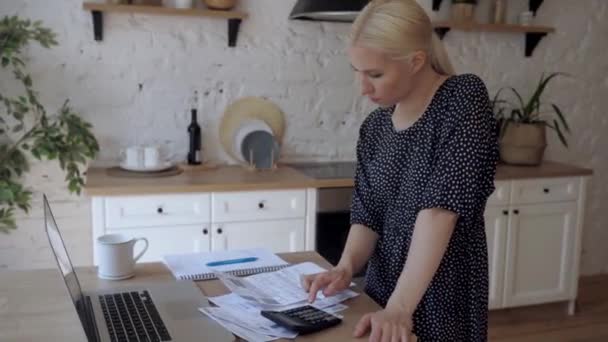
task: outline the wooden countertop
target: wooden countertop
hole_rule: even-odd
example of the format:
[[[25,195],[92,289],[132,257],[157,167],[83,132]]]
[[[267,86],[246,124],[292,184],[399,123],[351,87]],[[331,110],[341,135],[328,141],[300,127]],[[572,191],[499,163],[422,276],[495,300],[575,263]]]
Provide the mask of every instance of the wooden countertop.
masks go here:
[[[26,341],[87,341],[73,305],[58,271],[54,268],[45,270],[9,271],[0,271],[0,314],[0,340],[17,342]],[[144,285],[148,283],[168,282],[175,281],[163,263],[143,263],[136,266],[136,276],[132,279],[120,281],[112,281],[97,279],[95,267],[77,268],[77,273],[83,290],[108,289],[119,287]],[[298,341],[338,341],[351,340],[352,332],[359,318],[365,313],[378,310],[379,306],[368,296],[363,293],[357,297],[343,302],[350,308],[340,313],[344,316],[343,323],[336,327],[325,331],[297,338]],[[306,261],[312,261],[326,268],[331,267],[324,259],[314,252],[280,254],[282,258],[291,263]],[[218,280],[196,282],[205,295],[214,296],[227,293],[227,290]]]
[[[233,191],[266,190],[301,188],[350,187],[354,184],[351,178],[319,179],[312,178],[289,166],[281,166],[275,170],[251,171],[239,166],[220,166],[214,169],[201,171],[187,170],[177,176],[158,178],[120,178],[109,176],[104,168],[92,168],[87,171],[86,193],[92,196],[102,196],[148,194],[192,192],[210,192]],[[496,180],[504,180],[559,177],[580,176],[587,176],[592,174],[592,170],[558,162],[546,161],[542,165],[534,167],[500,164],[497,168]]]
[[[573,165],[550,161],[545,161],[539,166],[529,167],[531,166],[518,166],[503,164],[498,164],[496,175],[496,180],[513,180],[518,179],[541,178],[563,177],[586,176],[592,175],[592,169],[583,168]]]
[[[97,196],[125,195],[161,193],[210,192],[233,191],[266,190],[315,187],[315,180],[289,167],[283,166],[273,170],[251,170],[238,166],[220,166],[213,169],[199,171],[195,170],[186,170],[181,174],[174,176],[154,178],[128,178],[109,176],[104,168],[92,168],[87,171],[87,179],[85,190],[88,195]]]

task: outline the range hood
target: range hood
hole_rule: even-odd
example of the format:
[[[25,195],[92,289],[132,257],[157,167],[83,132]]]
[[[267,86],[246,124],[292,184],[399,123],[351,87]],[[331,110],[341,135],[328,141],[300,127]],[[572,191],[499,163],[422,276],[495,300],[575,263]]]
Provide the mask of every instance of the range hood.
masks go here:
[[[370,0],[298,0],[289,17],[291,19],[341,22],[352,22],[363,8]]]

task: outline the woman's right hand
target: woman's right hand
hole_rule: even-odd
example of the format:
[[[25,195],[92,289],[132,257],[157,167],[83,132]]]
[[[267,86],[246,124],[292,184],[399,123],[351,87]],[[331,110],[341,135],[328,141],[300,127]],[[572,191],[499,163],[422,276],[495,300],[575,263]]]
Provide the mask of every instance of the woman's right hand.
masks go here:
[[[311,303],[315,300],[318,291],[322,290],[323,295],[327,296],[331,296],[349,287],[352,279],[353,273],[350,269],[346,267],[337,266],[328,271],[315,274],[307,275],[302,278],[302,285],[305,291],[309,293],[308,301]]]

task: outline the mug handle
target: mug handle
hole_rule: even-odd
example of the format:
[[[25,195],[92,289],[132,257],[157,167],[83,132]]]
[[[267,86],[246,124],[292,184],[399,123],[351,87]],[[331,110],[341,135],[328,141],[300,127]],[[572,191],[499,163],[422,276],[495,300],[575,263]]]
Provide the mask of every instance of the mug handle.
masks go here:
[[[136,241],[141,241],[145,242],[145,246],[141,252],[134,258],[134,263],[138,261],[148,249],[149,244],[147,239],[142,237],[143,238],[135,238],[134,241],[135,239],[134,245],[138,242]]]

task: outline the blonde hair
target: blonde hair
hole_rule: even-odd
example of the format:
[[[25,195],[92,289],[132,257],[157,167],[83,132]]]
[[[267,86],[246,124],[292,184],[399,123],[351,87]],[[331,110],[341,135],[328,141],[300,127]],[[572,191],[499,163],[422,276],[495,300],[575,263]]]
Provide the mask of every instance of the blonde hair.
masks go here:
[[[431,20],[420,5],[414,0],[372,0],[360,13],[353,24],[351,35],[351,45],[359,44],[370,48],[374,48],[387,53],[396,59],[407,59],[411,53],[418,51],[425,51],[429,57],[431,66],[437,73],[444,75],[451,75],[455,73],[447,53],[442,43],[434,32]]]

